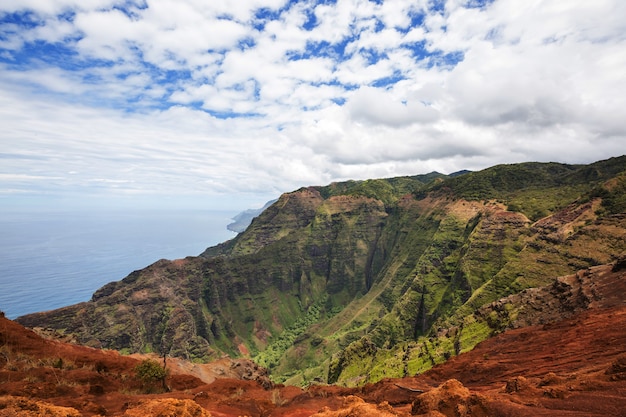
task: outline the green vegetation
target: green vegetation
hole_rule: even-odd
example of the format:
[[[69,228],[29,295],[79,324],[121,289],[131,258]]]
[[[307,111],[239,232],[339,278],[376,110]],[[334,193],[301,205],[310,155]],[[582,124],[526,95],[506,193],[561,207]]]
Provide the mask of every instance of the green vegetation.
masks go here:
[[[309,308],[306,314],[298,319],[293,325],[286,329],[267,346],[264,351],[260,352],[254,359],[256,363],[271,370],[277,365],[287,349],[292,346],[298,337],[304,334],[308,327],[315,323],[317,323],[320,317],[320,311],[325,300],[321,300]]]
[[[550,283],[555,277],[611,261],[626,250],[626,217],[626,156],[583,166],[543,163],[504,165],[451,177],[436,173],[421,176],[336,183],[323,187],[310,187],[286,194],[254,220],[247,230],[228,242],[206,250],[202,256],[172,262],[160,261],[96,292],[91,302],[21,319],[23,324],[53,328],[74,336],[83,343],[134,352],[165,353],[197,361],[208,361],[224,354],[250,357],[270,369],[274,381],[305,385],[316,382],[334,382],[353,386],[392,376],[414,375],[463,352],[511,325],[519,312],[512,306],[479,315],[485,305],[525,289]]]
[[[602,184],[623,171],[626,157],[618,157],[586,166],[551,163],[528,163],[496,166],[477,172],[470,173],[441,182],[432,187],[432,191],[450,193],[456,198],[479,201],[486,200],[501,201],[509,206],[509,210],[521,212],[534,221],[547,216],[573,202],[593,190],[598,195],[608,197],[606,204],[611,205],[620,198],[611,197]],[[626,201],[617,202],[614,213],[626,207]],[[615,196],[623,195],[623,191],[616,190]]]
[[[362,181],[349,181],[338,183],[334,183],[328,186],[322,187],[318,187],[320,194],[326,199],[335,196],[343,195],[362,196],[378,199],[387,205],[393,204],[398,198],[404,195],[414,193],[426,188],[436,180],[448,177],[439,173],[434,172],[429,174],[406,177],[399,177],[384,179],[374,179]]]
[[[520,190],[539,187],[544,188],[563,184],[564,179],[578,168],[578,166],[549,163],[544,164],[538,163],[526,163],[511,165],[499,165],[480,171],[453,178],[433,188],[438,189],[449,188],[455,196],[470,200],[480,200],[501,199],[512,193]]]
[[[613,179],[613,180],[602,186],[596,188],[591,192],[592,196],[602,198],[602,209],[608,214],[617,214],[626,212],[626,173],[622,173]]]
[[[588,187],[584,185],[578,185],[574,186],[550,187],[541,188],[539,187],[534,187],[510,193],[505,200],[509,210],[524,213],[531,221],[536,221],[557,211],[564,208],[584,194]]]
[[[167,391],[167,387],[165,383],[165,379],[168,374],[167,370],[160,365],[157,361],[149,359],[145,359],[134,368],[138,378],[143,382],[145,388],[148,392],[152,392],[159,382],[161,384],[163,389]]]

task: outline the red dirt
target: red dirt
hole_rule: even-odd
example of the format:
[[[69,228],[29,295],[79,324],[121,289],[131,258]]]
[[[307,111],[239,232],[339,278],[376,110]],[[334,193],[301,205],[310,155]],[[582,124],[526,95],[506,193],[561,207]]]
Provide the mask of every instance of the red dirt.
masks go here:
[[[441,416],[561,416],[565,417],[626,416],[626,295],[623,290],[626,278],[623,269],[611,285],[597,281],[596,292],[611,294],[611,308],[592,308],[555,323],[512,330],[479,344],[473,351],[461,355],[421,375],[403,379],[387,380],[353,389],[331,386],[313,386],[308,389],[268,385],[264,372],[248,361],[224,359],[211,365],[198,365],[168,359],[169,376],[166,383],[172,391],[163,392],[160,386],[145,387],[133,372],[141,357],[132,357],[44,338],[14,322],[0,316],[0,416],[66,416],[209,415],[216,417],[247,416],[312,416],[325,417],[414,415]]]
[[[485,396],[495,403],[496,409],[506,409],[509,416],[626,416],[626,306],[602,310],[589,310],[567,320],[543,326],[536,326],[513,330],[481,343],[472,351],[454,358],[416,378],[411,379],[415,382],[433,386],[455,377],[468,388]]]

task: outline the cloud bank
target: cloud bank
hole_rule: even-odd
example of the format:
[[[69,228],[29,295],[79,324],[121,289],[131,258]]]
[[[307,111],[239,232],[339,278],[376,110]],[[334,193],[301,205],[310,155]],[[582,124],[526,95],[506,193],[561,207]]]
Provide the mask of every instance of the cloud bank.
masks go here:
[[[626,3],[618,0],[520,2],[516,0],[320,1],[249,0],[236,2],[188,0],[24,0],[0,5],[0,194],[5,199],[23,195],[178,196],[209,196],[213,198],[245,194],[271,196],[303,186],[341,180],[484,168],[494,164],[527,161],[586,163],[624,153],[626,138]]]

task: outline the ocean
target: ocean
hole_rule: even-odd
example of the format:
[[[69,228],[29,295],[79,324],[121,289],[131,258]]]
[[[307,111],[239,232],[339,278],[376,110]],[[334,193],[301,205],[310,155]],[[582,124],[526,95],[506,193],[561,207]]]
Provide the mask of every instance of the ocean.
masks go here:
[[[39,212],[35,213],[3,212],[0,221],[0,308],[10,320],[29,313],[49,310],[89,300],[95,291],[108,282],[121,280],[134,270],[141,269],[161,259],[176,259],[199,254],[207,248],[237,236],[225,228],[237,212],[223,211],[180,210],[124,211],[102,212]]]

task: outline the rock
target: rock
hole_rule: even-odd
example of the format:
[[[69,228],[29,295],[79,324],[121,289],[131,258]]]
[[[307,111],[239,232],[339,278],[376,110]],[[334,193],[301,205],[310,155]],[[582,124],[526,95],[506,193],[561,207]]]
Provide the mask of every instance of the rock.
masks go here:
[[[626,269],[626,255],[622,255],[614,264],[613,268],[612,269],[613,272],[617,272]]]
[[[350,395],[345,397],[342,406],[339,410],[331,411],[329,407],[325,407],[311,417],[343,417],[347,416],[354,417],[396,417],[398,415],[388,403],[384,402],[377,405],[366,403],[361,397]]]
[[[146,416],[163,417],[171,416],[182,417],[211,417],[211,414],[192,400],[166,399],[143,400],[137,405],[126,410],[123,416],[130,417],[142,417]]]
[[[478,394],[471,393],[462,383],[455,379],[450,379],[438,387],[430,391],[419,396],[412,404],[411,414],[416,415],[424,415],[433,416],[439,413],[447,417],[485,416],[489,415],[486,399]]]
[[[539,387],[563,384],[566,380],[562,377],[557,376],[554,372],[549,372],[547,375],[542,378],[538,385]]]
[[[622,380],[626,380],[626,355],[624,355],[615,360],[610,367],[605,373],[610,376],[610,380],[615,381]]]
[[[80,417],[81,413],[74,408],[57,406],[40,401],[32,400],[24,397],[4,396],[0,398],[0,415],[5,416],[36,417],[40,416],[53,417]]]
[[[519,376],[507,381],[505,389],[505,392],[510,394],[519,392],[527,390],[532,386],[524,376]]]

